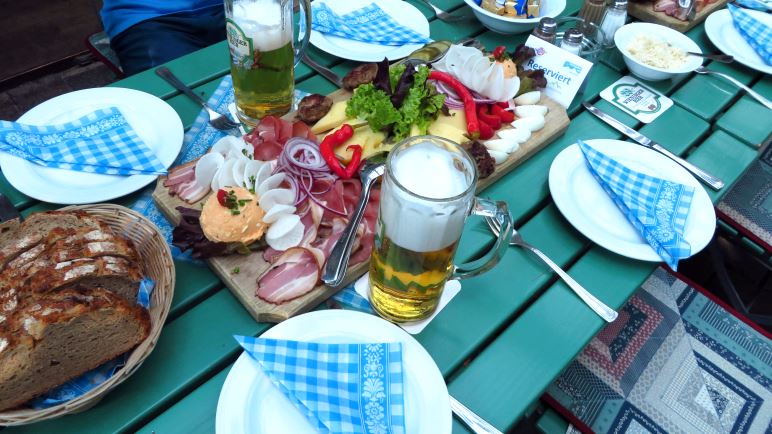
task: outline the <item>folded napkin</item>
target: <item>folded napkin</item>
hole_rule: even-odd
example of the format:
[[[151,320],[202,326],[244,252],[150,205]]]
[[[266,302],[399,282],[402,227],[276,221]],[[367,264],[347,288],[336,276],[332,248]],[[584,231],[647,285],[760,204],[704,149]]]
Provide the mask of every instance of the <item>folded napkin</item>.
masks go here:
[[[687,257],[691,254],[690,244],[683,238],[685,224],[694,193],[694,187],[650,176],[634,171],[619,163],[580,140],[579,144],[591,173],[627,218],[669,267],[676,271],[679,259]]]
[[[341,16],[332,11],[325,3],[314,2],[312,6],[312,29],[322,33],[374,44],[399,46],[407,44],[418,43],[423,44],[432,40],[413,30],[400,24],[374,3]]]
[[[727,7],[732,16],[734,25],[737,30],[746,41],[753,48],[766,64],[772,65],[772,29],[754,17],[743,9],[729,3]]]
[[[327,344],[234,336],[239,343],[251,357],[258,362],[272,382],[306,417],[321,433],[336,434],[340,433],[405,434],[404,415],[402,356],[401,343],[347,344]]]
[[[109,175],[162,174],[166,173],[165,167],[150,148],[140,139],[117,108],[113,107],[96,111],[71,122],[57,125],[37,126],[5,121],[0,121],[0,150],[42,166]]]

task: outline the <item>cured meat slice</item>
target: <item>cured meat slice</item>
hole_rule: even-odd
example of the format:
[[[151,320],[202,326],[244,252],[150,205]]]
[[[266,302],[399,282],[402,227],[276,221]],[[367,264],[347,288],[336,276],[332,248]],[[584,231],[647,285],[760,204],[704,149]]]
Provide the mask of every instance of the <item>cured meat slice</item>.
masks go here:
[[[295,247],[287,250],[276,260],[268,270],[258,277],[256,296],[270,303],[280,304],[301,296],[313,290],[320,278],[320,269],[312,252],[305,248]]]

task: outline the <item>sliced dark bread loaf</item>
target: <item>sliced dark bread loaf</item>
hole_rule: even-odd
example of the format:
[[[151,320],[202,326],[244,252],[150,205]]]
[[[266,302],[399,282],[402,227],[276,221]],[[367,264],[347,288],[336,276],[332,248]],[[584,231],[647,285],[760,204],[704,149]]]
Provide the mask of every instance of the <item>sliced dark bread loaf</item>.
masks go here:
[[[55,387],[132,349],[148,336],[151,325],[147,311],[102,288],[70,289],[53,293],[39,294],[35,297],[27,299],[0,327],[0,410],[17,407]]]
[[[71,229],[76,230],[85,228],[109,230],[108,226],[97,219],[84,212],[69,212],[52,211],[33,214],[19,225],[5,232],[0,235],[0,270],[4,268],[7,263],[26,251],[41,243],[56,229],[65,230]]]

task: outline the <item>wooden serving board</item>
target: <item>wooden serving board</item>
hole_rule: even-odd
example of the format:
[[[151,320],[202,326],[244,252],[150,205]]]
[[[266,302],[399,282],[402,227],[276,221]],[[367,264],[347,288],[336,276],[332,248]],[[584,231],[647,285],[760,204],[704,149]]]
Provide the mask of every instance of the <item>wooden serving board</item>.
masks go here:
[[[280,322],[293,316],[310,310],[315,307],[338,291],[341,287],[333,288],[321,284],[307,294],[279,305],[266,302],[256,296],[256,283],[259,276],[271,266],[262,258],[262,252],[254,252],[248,255],[233,255],[208,259],[207,263],[258,322]],[[549,106],[549,111],[545,119],[545,126],[539,131],[535,132],[527,142],[523,143],[517,151],[510,154],[508,160],[498,166],[492,175],[478,182],[477,192],[484,189],[548,144],[565,131],[570,122],[565,109],[556,102],[543,95],[539,104]],[[164,215],[176,226],[180,220],[180,215],[176,209],[180,206],[197,209],[209,196],[194,204],[188,204],[177,197],[170,196],[168,189],[162,184],[166,177],[159,177],[153,194],[153,198]],[[369,265],[367,261],[348,270],[342,286],[347,285],[364,273]],[[339,90],[328,96],[337,101],[350,97],[350,92]],[[294,112],[283,117],[289,120],[294,120]],[[233,273],[236,266],[240,272]]]
[[[628,3],[628,14],[642,21],[663,25],[683,33],[689,30],[706,19],[712,12],[726,6],[729,0],[719,0],[708,5],[695,15],[695,19],[690,21],[683,21],[670,16],[663,12],[655,12],[653,9],[654,2],[646,1],[642,2],[636,1],[632,1]]]

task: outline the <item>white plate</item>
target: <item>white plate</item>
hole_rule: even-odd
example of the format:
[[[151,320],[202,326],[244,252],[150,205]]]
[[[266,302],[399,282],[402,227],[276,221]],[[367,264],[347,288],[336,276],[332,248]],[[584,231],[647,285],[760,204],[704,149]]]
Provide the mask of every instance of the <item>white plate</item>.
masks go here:
[[[563,150],[554,160],[549,171],[549,188],[554,201],[567,220],[582,233],[600,246],[624,256],[641,260],[659,262],[663,261],[653,249],[641,236],[595,179],[587,167],[583,153],[576,143]],[[713,205],[705,190],[695,178],[679,165],[657,152],[632,143],[617,140],[598,139],[585,141],[591,146],[635,171],[695,187],[695,192],[685,227],[684,236],[691,246],[692,255],[703,249],[711,240],[715,231],[716,219]]]
[[[451,432],[451,412],[447,389],[442,376],[432,358],[418,342],[397,326],[375,316],[358,312],[341,310],[327,310],[308,313],[292,318],[277,325],[265,332],[261,337],[305,341],[335,343],[402,342],[405,383],[406,434],[447,434]],[[271,382],[254,359],[244,351],[238,359],[227,376],[219,397],[216,418],[216,434],[316,434],[317,432],[304,416]]]
[[[425,44],[409,44],[401,46],[390,46],[367,43],[330,35],[323,34],[317,31],[312,31],[309,42],[321,50],[338,57],[346,59],[364,62],[374,62],[381,61],[385,57],[392,61],[403,58],[424,45]],[[428,37],[430,33],[429,23],[426,18],[415,6],[400,0],[377,0],[378,6],[400,24],[411,29],[424,36]],[[316,0],[316,2],[324,3],[337,14],[342,15],[370,4],[374,1],[330,0]]]
[[[711,14],[705,21],[705,31],[712,43],[720,50],[726,54],[734,56],[735,60],[755,70],[768,74],[772,74],[772,66],[767,65],[736,29],[734,26],[731,14],[728,9],[722,9]],[[768,26],[772,26],[772,14],[759,11],[745,9],[745,11]]]
[[[184,134],[182,123],[174,109],[161,99],[147,93],[131,89],[106,87],[76,91],[55,97],[36,106],[19,118],[18,122],[35,125],[60,124],[74,120],[96,110],[111,107],[117,107],[138,135],[155,153],[167,169],[174,162],[181,148]],[[138,190],[154,181],[158,176],[148,175],[114,176],[44,167],[5,153],[0,153],[0,166],[5,177],[15,188],[26,195],[41,201],[60,204],[80,204],[101,202],[120,197]]]

